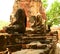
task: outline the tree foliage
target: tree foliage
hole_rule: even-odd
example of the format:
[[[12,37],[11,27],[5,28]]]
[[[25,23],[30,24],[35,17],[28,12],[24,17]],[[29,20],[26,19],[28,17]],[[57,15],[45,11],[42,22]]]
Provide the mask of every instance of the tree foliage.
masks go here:
[[[53,1],[55,2],[51,5],[51,9],[47,12],[46,11],[47,17],[47,23],[50,23],[52,25],[59,25],[60,23],[60,2],[56,1]]]
[[[46,9],[48,5],[47,2],[49,0],[42,0],[42,4],[45,9]]]
[[[59,25],[60,23],[60,2],[58,0],[54,0],[54,1],[51,5],[50,9],[46,12],[47,20],[47,24],[54,25]],[[48,0],[42,0],[43,4],[43,5],[46,9],[48,5],[47,2]]]

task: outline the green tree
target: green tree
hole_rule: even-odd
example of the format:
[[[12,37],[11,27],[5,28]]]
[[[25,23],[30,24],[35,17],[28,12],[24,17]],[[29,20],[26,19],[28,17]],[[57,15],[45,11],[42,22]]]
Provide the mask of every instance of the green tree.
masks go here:
[[[48,5],[47,1],[49,0],[41,0],[42,2],[43,7],[46,9]]]
[[[60,23],[60,2],[59,2],[56,0],[55,0],[53,4],[51,5],[51,9],[50,10],[46,12],[47,16],[47,24],[55,25],[59,25]]]

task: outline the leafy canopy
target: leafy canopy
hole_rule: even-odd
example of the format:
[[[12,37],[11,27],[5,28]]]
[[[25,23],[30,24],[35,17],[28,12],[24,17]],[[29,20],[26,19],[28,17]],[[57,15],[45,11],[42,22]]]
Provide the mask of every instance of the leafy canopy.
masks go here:
[[[55,0],[53,4],[52,2],[50,9],[46,12],[47,20],[47,24],[54,25],[59,25],[60,23],[60,2],[57,0]],[[44,0],[43,1],[43,5],[46,9],[47,7],[48,4],[47,4],[47,0],[46,1]],[[45,5],[45,3],[46,3],[46,4]]]

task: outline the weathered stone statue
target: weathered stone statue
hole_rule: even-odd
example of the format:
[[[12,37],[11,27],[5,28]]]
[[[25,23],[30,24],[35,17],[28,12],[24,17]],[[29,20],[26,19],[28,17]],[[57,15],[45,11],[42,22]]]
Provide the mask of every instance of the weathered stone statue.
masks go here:
[[[33,32],[41,34],[43,33],[44,35],[46,32],[45,22],[43,25],[43,21],[41,15],[36,15],[38,16],[31,16],[30,20],[31,24],[31,27],[34,31]]]
[[[11,32],[12,33],[16,32],[21,33],[25,33],[26,29],[26,18],[27,20],[25,12],[23,9],[18,9],[15,15],[16,20],[14,20],[16,21],[12,23],[11,26],[10,26],[6,28],[6,32]]]

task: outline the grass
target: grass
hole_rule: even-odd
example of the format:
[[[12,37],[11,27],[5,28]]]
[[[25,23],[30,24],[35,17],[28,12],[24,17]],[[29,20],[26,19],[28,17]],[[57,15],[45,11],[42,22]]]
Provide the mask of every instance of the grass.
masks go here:
[[[9,24],[9,22],[4,21],[0,21],[0,30],[4,28],[3,27],[10,25]]]

